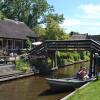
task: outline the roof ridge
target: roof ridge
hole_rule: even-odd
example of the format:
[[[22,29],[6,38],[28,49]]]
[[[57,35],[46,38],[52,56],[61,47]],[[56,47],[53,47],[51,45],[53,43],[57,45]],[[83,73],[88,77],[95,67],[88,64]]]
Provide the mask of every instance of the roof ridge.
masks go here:
[[[5,19],[5,21],[8,21],[13,22],[17,24],[23,24],[25,23],[20,21],[9,19]]]

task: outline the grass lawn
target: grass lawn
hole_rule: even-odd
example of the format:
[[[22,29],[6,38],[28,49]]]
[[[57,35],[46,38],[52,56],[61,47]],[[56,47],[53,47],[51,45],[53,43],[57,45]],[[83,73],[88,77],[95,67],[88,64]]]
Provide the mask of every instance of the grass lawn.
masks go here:
[[[88,85],[80,90],[79,90],[72,96],[67,99],[68,100],[100,100],[100,80],[94,82],[92,82]]]

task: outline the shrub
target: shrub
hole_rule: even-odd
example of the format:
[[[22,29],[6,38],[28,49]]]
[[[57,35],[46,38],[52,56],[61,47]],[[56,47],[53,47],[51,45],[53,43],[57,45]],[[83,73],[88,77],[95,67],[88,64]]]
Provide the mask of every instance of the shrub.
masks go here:
[[[29,63],[23,60],[17,60],[16,63],[16,69],[21,71],[25,72],[29,71],[30,68],[29,65],[30,67]]]

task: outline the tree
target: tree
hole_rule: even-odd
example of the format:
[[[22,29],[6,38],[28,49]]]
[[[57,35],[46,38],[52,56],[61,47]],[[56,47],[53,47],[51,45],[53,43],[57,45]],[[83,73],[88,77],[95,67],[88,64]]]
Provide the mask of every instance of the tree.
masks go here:
[[[46,36],[45,37],[46,33],[46,29],[41,26],[42,25],[38,25],[34,27],[34,31],[39,38],[41,40],[45,40]]]
[[[46,17],[45,15],[45,19],[44,22],[47,23],[48,21],[48,19],[52,18],[54,20],[58,23],[62,23],[64,21],[64,17],[63,14],[60,15],[56,13],[49,13]]]
[[[46,38],[52,40],[64,40],[69,38],[69,37],[63,30],[60,26],[59,23],[62,21],[54,19],[54,17],[50,16],[47,17],[46,30]],[[59,19],[59,16],[56,18]]]
[[[69,38],[69,35],[66,34],[60,26],[59,24],[63,22],[64,18],[63,15],[61,15],[54,13],[50,13],[46,16],[45,16],[44,20],[45,18],[44,22],[45,24],[44,25],[44,29],[41,24],[41,26],[39,25],[35,27],[34,27],[33,31],[34,30],[38,37],[39,37],[43,40],[47,39],[54,40],[64,40]]]
[[[7,18],[11,19],[15,19],[15,18],[19,20],[19,21],[23,21],[24,22],[31,28],[33,28],[33,26],[35,26],[40,23],[43,23],[43,16],[47,13],[45,12],[53,11],[53,7],[48,4],[46,0],[0,0],[0,9]]]

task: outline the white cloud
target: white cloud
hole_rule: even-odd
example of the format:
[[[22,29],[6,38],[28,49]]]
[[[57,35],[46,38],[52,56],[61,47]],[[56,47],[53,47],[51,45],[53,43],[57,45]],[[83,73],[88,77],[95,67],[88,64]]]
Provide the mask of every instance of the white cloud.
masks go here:
[[[70,19],[65,19],[62,25],[61,23],[61,26],[65,27],[78,26],[99,26],[100,28],[100,22],[88,20],[76,19],[72,19],[68,18]]]
[[[71,18],[64,20],[63,24],[61,25],[66,26],[73,26],[80,25],[80,23],[81,25],[80,20],[76,19],[69,19]]]
[[[91,33],[95,34],[99,34],[100,32],[100,20],[99,22],[100,16],[100,4],[84,4],[86,5],[82,5],[78,6],[78,9],[80,9],[81,13],[79,11],[78,15],[75,19],[73,15],[73,18],[66,18],[64,22],[61,26],[61,27],[65,29],[66,32],[74,31],[82,33],[89,33],[93,34]],[[77,17],[79,16],[80,14],[80,17]]]
[[[100,4],[96,5],[92,4],[88,4],[86,5],[82,5],[78,7],[83,10],[86,14],[92,14],[90,15],[99,14],[100,12]]]
[[[87,4],[85,5],[81,5],[77,8],[80,8],[81,9],[81,11],[82,9],[85,14],[83,17],[84,18],[100,18],[100,4],[95,4],[97,5],[91,4]]]
[[[100,22],[93,20],[95,21],[91,20],[83,19],[85,20],[81,19],[74,19],[70,18],[72,19],[69,18],[65,20],[63,24],[61,24],[61,26],[65,31],[69,33],[70,31],[74,31],[82,33],[91,33],[96,34],[100,33]]]
[[[100,22],[81,22],[81,25],[84,26],[92,26],[90,27],[94,26],[98,26],[97,27],[99,26],[100,28]]]

